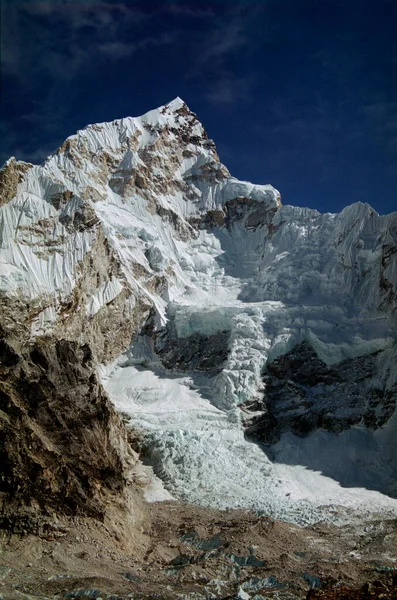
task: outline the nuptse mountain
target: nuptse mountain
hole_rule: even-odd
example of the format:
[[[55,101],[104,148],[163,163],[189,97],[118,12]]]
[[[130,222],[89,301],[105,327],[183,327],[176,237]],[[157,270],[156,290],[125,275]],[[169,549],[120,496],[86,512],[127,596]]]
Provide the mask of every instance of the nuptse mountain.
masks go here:
[[[397,213],[381,217],[367,204],[356,203],[333,215],[306,208],[282,206],[279,192],[270,185],[257,185],[233,179],[196,116],[180,98],[141,117],[91,125],[71,137],[39,167],[10,158],[0,173],[0,291],[1,295],[0,456],[3,501],[78,514],[103,515],[107,497],[120,491],[131,473],[137,473],[138,457],[129,444],[125,427],[112,405],[140,432],[142,447],[167,491],[153,478],[154,497],[174,497],[208,506],[253,508],[298,523],[337,518],[327,510],[331,504],[397,516],[396,400],[397,396]]]

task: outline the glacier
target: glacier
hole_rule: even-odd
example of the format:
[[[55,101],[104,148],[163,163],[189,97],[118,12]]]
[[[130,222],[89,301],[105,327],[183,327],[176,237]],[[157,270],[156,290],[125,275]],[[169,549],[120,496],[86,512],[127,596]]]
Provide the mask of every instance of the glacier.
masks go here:
[[[322,214],[312,209],[281,205],[281,194],[271,186],[235,180],[220,160],[201,123],[180,98],[141,117],[91,125],[72,136],[41,167],[9,161],[2,170],[20,173],[13,196],[0,208],[0,293],[5,309],[5,321],[12,332],[23,326],[24,341],[56,334],[93,345],[102,382],[115,407],[143,434],[146,459],[165,486],[157,484],[157,500],[172,497],[207,506],[251,509],[304,525],[318,521],[341,522],[376,514],[397,516],[397,466],[395,405],[397,396],[396,296],[397,282],[397,213],[380,217],[369,204],[355,203],[338,214]],[[311,361],[325,372],[321,381],[314,367],[296,381],[291,378],[272,380],[280,395],[271,397],[265,369],[287,356],[292,365],[306,343]],[[332,390],[335,397],[342,395],[337,419],[324,394]],[[277,421],[279,439],[269,439],[269,416]],[[314,416],[308,427],[305,420],[309,406]]]

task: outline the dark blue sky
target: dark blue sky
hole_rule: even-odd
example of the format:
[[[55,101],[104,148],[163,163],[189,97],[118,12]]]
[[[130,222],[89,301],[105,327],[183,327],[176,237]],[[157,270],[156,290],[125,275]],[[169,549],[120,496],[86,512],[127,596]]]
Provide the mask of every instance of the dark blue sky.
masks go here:
[[[369,202],[382,214],[397,209],[397,0],[276,0],[225,2],[138,2],[119,0],[1,0],[2,26],[1,163],[11,155],[39,164],[69,136],[87,124],[141,114],[180,95],[198,116],[217,145],[219,154],[234,176],[258,183],[271,183],[281,191],[283,203],[314,207],[322,211],[336,211],[355,201]]]

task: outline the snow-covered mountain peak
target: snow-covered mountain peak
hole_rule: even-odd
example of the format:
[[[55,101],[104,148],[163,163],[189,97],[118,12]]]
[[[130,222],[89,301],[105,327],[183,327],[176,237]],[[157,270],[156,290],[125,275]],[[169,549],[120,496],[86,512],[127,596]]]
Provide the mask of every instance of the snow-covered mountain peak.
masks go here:
[[[241,491],[241,482],[251,477],[247,461],[259,464],[254,479],[273,472],[259,450],[247,449],[241,426],[267,443],[278,443],[284,434],[305,435],[319,428],[335,434],[356,426],[379,432],[390,422],[396,404],[397,258],[397,213],[380,217],[369,205],[357,203],[336,214],[323,214],[307,208],[281,205],[279,192],[270,185],[258,185],[235,179],[220,161],[213,141],[209,139],[201,122],[178,97],[170,103],[140,116],[91,125],[71,136],[41,167],[10,160],[0,173],[3,182],[0,213],[0,286],[4,328],[22,344],[52,336],[89,344],[98,363],[117,362],[104,370],[104,383],[117,406],[151,432],[152,451],[176,495],[189,488],[189,499],[216,504],[228,488],[238,490],[230,501],[233,506],[269,507],[269,490]],[[389,474],[397,459],[389,447],[379,461],[388,465],[381,488],[391,490]],[[193,491],[187,474],[196,470],[198,487]],[[210,465],[212,451],[220,463]],[[207,466],[215,477],[206,477]],[[238,456],[238,469],[232,462]]]
[[[129,184],[133,173],[145,194],[158,197],[167,195],[175,210],[182,215],[205,212],[222,206],[225,201],[238,197],[248,197],[277,207],[280,203],[280,194],[270,186],[257,185],[237,181],[220,162],[215,145],[196,116],[179,97],[171,102],[139,117],[128,117],[110,122],[90,125],[67,138],[55,154],[46,161],[44,168],[51,176],[61,172],[65,178],[72,172],[74,181],[69,182],[71,190],[78,193],[89,185],[93,192],[93,201],[105,196],[97,185],[92,186],[92,179],[102,185],[107,183],[119,190]],[[216,190],[207,190],[210,184],[216,185]],[[78,168],[81,176],[77,177],[74,172]],[[180,192],[184,193],[184,200],[180,200]],[[121,195],[125,194],[124,188]]]
[[[183,137],[180,141],[186,144],[201,146],[201,153],[208,153],[218,160],[215,150],[215,144],[209,140],[206,131],[195,115],[179,97],[171,102],[156,109],[150,111],[139,117],[127,117],[109,122],[90,124],[80,130],[76,134],[69,136],[56,152],[58,156],[70,152],[72,147],[80,149],[80,153],[104,151],[117,154],[128,149],[132,151],[141,150],[145,147],[149,147],[156,143],[161,136],[166,137],[172,132],[171,138]]]
[[[210,223],[218,223],[252,217],[252,221],[268,220],[280,204],[278,191],[269,185],[256,185],[233,178],[225,166],[220,163],[214,142],[209,139],[202,124],[181,99],[177,99],[140,117],[120,119],[111,122],[90,125],[66,139],[59,149],[39,167],[10,160],[3,170],[7,185],[3,186],[2,236],[1,283],[4,293],[32,299],[45,309],[37,311],[32,331],[45,331],[49,325],[59,321],[60,304],[67,302],[82,277],[79,265],[92,253],[99,235],[103,236],[113,260],[118,261],[117,276],[110,276],[106,294],[119,292],[121,271],[130,294],[146,298],[145,302],[154,303],[164,319],[164,289],[183,290],[187,284],[186,277],[181,275],[187,264],[184,257],[180,264],[181,248],[176,244],[204,236],[200,231]],[[163,278],[159,293],[153,294],[146,278],[157,280]],[[89,306],[97,305],[95,301],[87,299]],[[96,278],[105,284],[105,275]],[[139,283],[143,275],[145,284]]]

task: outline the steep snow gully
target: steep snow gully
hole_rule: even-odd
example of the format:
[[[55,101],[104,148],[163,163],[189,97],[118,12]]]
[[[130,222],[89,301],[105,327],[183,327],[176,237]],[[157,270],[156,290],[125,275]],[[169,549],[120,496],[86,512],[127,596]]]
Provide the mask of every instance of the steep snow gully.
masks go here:
[[[30,306],[28,338],[56,335],[92,344],[103,385],[117,409],[141,432],[146,456],[163,482],[151,499],[173,497],[211,507],[253,509],[299,524],[320,520],[342,522],[373,513],[397,516],[397,455],[396,444],[397,352],[396,347],[397,213],[381,217],[367,204],[352,204],[338,214],[320,214],[317,210],[281,205],[280,194],[271,186],[237,181],[219,161],[214,144],[194,114],[179,98],[141,117],[91,125],[70,138],[40,168],[9,160],[2,172],[19,173],[15,188],[1,209],[1,246],[0,281],[2,296],[14,312],[17,299]],[[94,262],[99,248],[105,248],[100,266]]]

